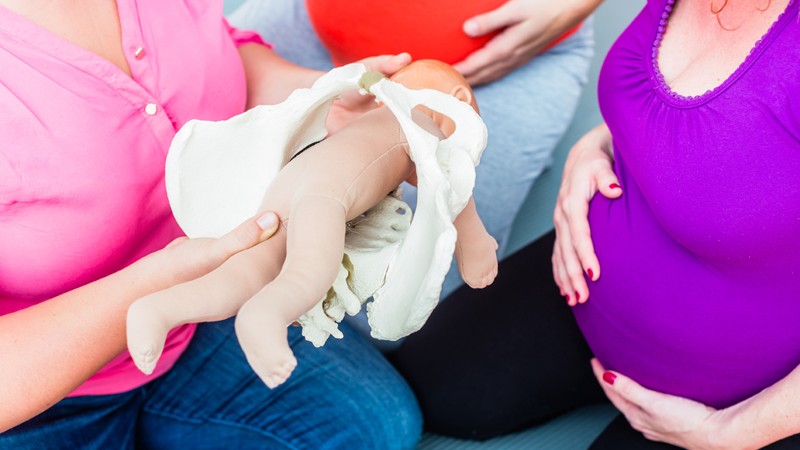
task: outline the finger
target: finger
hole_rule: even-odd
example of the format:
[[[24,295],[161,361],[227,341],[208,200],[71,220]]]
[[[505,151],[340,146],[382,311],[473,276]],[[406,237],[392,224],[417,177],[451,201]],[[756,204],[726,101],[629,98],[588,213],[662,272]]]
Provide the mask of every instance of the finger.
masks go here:
[[[600,266],[594,250],[589,222],[588,223],[589,200],[594,193],[592,192],[588,199],[573,200],[568,212],[564,213],[568,215],[566,221],[569,225],[569,232],[579,263],[584,271],[592,281],[596,281],[600,275]],[[584,300],[588,299],[588,293]]]
[[[590,362],[594,375],[599,379],[597,380],[601,382],[603,374],[605,373],[605,369],[602,365],[597,358],[591,358]]]
[[[608,377],[606,374],[611,372],[606,371],[596,358],[592,358],[591,363],[592,369],[597,380],[606,395],[615,407],[627,417],[630,421],[630,416],[631,416],[641,409],[635,404],[631,402],[615,391],[609,383],[607,379]]]
[[[261,242],[273,236],[277,231],[280,226],[279,218],[275,212],[265,212],[256,218],[256,222],[261,231],[258,236],[258,242]]]
[[[498,51],[485,46],[472,52],[463,60],[453,65],[454,68],[470,81],[470,77],[474,77],[503,59],[498,53]]]
[[[396,55],[382,55],[366,58],[360,62],[366,66],[367,70],[376,71],[380,72],[388,76],[390,76],[400,69],[404,67],[410,63],[412,58],[409,53],[404,52]]]
[[[598,189],[601,193],[603,195],[608,198],[613,199],[619,198],[623,193],[623,192],[618,179],[610,167],[600,170],[596,175]]]
[[[639,422],[641,413],[641,409],[636,405],[626,399],[608,387],[601,384],[601,386],[606,396],[616,409],[620,411],[626,418],[630,422],[634,421]]]
[[[551,263],[554,281],[559,288],[561,297],[566,295],[565,284],[566,283],[565,279],[562,275],[561,270],[563,265],[560,254],[560,248],[557,243],[554,246],[553,253],[551,259]]]
[[[558,261],[554,268],[554,269],[559,280],[559,285],[565,295],[567,304],[573,307],[576,303],[574,294],[575,290],[570,280],[565,262],[564,261],[564,248],[570,244],[562,242],[567,237],[561,237],[569,231],[563,231],[563,224],[556,223],[556,240],[554,248],[554,254],[557,255]]]
[[[493,38],[481,48],[473,52],[465,59],[453,66],[473,85],[484,84],[502,77],[514,70],[531,59],[536,52],[534,48],[529,44],[527,37],[518,26],[507,29]]]
[[[464,22],[463,27],[464,33],[471,37],[478,37],[494,31],[508,26],[525,19],[520,14],[518,6],[515,2],[505,2],[503,5],[489,12],[474,16]]]
[[[225,260],[234,254],[251,247],[271,237],[278,229],[280,225],[278,216],[272,212],[265,212],[265,213],[246,221],[230,232],[213,241],[212,246],[212,251],[220,260]]]
[[[469,84],[474,87],[487,84],[497,80],[503,77],[514,70],[517,66],[510,66],[504,62],[502,63],[491,64],[488,66],[481,67],[464,76]]]
[[[612,371],[604,370],[596,358],[592,360],[592,368],[595,373],[602,381],[605,389],[609,389],[620,397],[642,409],[647,409],[647,405],[651,404],[656,400],[658,396],[665,395],[646,389],[631,379],[621,374]]]
[[[572,287],[572,291],[566,292],[571,296],[570,305],[574,306],[580,303],[584,303],[588,298],[588,287],[584,278],[583,271],[574,248],[574,245],[571,239],[568,226],[565,226],[564,235],[560,237],[561,251],[561,256],[563,260],[563,265],[565,269],[565,274],[569,281],[569,283]]]

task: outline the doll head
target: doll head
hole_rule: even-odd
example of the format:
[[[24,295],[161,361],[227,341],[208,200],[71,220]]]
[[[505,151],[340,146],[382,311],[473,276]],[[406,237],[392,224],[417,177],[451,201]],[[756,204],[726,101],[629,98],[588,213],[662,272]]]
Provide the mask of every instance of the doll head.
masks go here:
[[[475,111],[479,112],[473,91],[463,76],[450,65],[436,60],[418,60],[397,71],[390,79],[410,89],[432,89],[449,94],[469,104]],[[446,136],[450,136],[455,129],[455,124],[447,117],[437,112],[420,106],[423,111],[432,118]]]

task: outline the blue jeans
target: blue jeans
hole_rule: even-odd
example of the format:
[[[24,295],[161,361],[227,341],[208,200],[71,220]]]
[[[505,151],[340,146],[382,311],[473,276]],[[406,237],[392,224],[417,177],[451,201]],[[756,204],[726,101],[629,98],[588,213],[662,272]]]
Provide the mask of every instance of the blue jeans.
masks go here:
[[[298,327],[289,327],[289,341],[300,363],[286,383],[271,392],[248,365],[235,337],[232,318],[225,321],[200,325],[190,346],[171,371],[153,382],[129,392],[114,395],[67,398],[35,418],[0,435],[0,449],[176,449],[407,449],[416,447],[421,431],[421,415],[410,389],[384,358],[355,331],[343,324],[344,340],[331,339],[323,348],[316,349],[302,337]]]

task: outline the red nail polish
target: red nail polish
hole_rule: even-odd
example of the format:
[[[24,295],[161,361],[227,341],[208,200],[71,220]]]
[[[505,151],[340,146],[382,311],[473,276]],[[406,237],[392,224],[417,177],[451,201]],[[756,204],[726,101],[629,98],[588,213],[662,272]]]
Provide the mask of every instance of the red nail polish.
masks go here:
[[[602,377],[604,381],[610,385],[614,385],[615,380],[617,376],[613,373],[609,371],[605,371],[607,372],[604,372]]]
[[[609,185],[610,190],[611,189],[621,189],[621,188],[617,183],[613,183]]]
[[[580,299],[580,295],[579,292],[576,292],[575,294],[576,298],[576,302],[577,300],[579,303]]]
[[[587,271],[588,277],[591,279],[593,279],[593,272],[591,268],[588,268]]]
[[[566,295],[566,300],[568,304],[570,301],[570,296],[568,295]]]

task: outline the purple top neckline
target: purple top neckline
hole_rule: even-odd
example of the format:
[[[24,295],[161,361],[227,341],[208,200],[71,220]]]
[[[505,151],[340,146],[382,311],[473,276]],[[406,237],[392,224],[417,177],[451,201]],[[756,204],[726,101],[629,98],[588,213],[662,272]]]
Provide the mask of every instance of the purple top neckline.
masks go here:
[[[768,45],[788,23],[787,14],[795,0],[790,0],[785,9],[778,17],[763,36],[757,41],[741,64],[720,84],[699,95],[683,95],[674,91],[666,82],[658,64],[658,55],[663,36],[666,30],[671,13],[676,0],[666,0],[656,32],[652,47],[650,68],[651,72],[651,79],[658,87],[657,91],[666,102],[678,107],[693,107],[706,103],[722,92],[748,70],[748,69]]]

